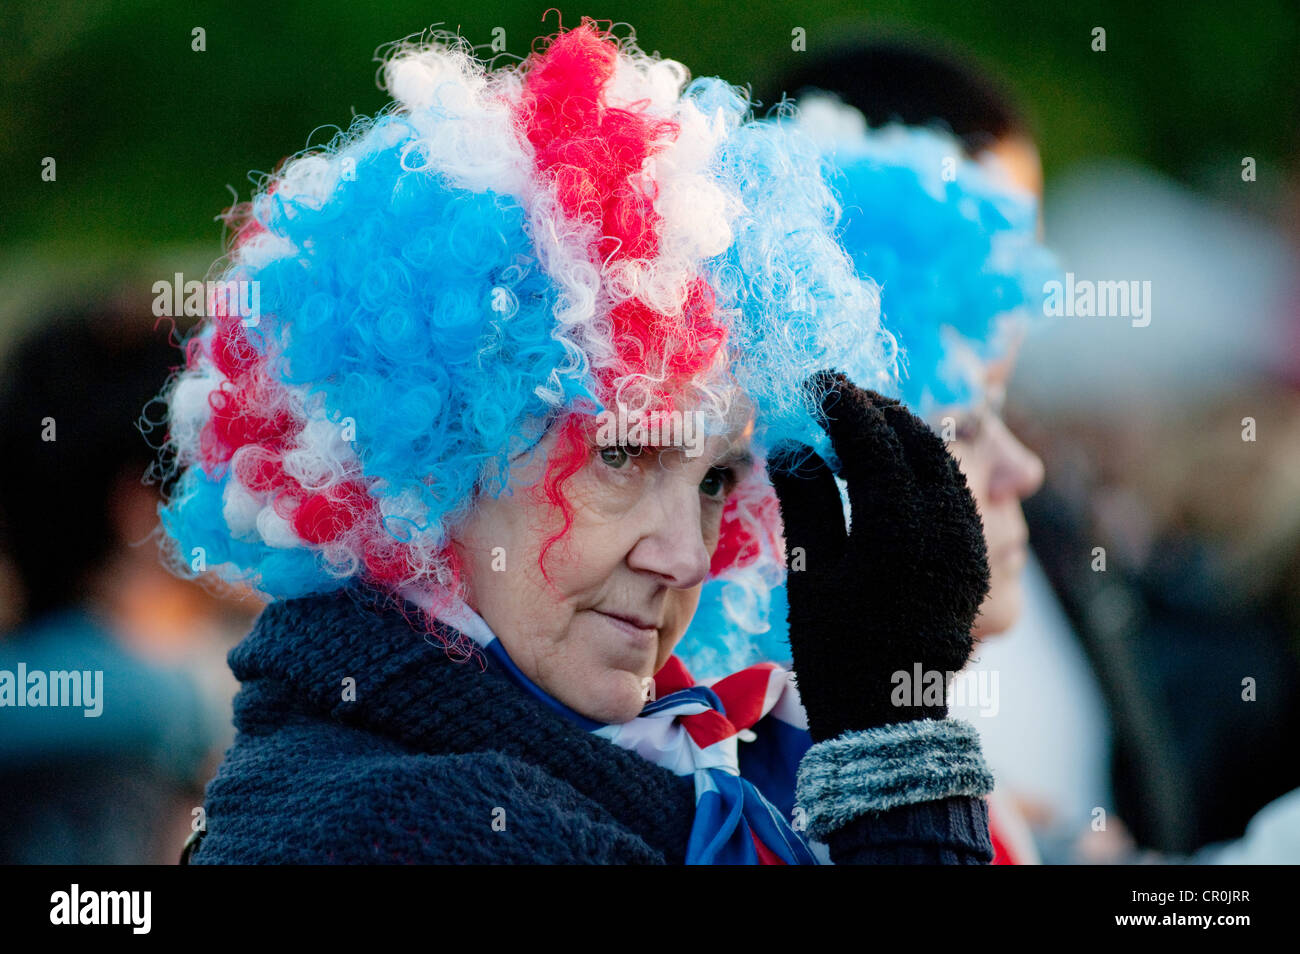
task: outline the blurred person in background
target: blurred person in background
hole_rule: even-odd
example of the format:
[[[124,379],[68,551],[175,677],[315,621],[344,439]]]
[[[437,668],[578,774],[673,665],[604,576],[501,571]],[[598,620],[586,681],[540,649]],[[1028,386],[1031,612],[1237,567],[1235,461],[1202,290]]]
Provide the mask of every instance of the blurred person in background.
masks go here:
[[[944,132],[895,124],[869,131],[861,113],[822,93],[800,99],[796,125],[817,142],[832,169],[829,181],[843,208],[840,235],[860,274],[879,284],[883,324],[895,335],[902,355],[899,396],[943,437],[960,465],[980,511],[989,550],[991,583],[975,627],[976,639],[1001,633],[1017,622],[1023,601],[1022,573],[1027,557],[1027,533],[1020,502],[1040,488],[1043,465],[1001,421],[1001,407],[1018,340],[1041,308],[1043,282],[1055,274],[1054,261],[1038,242],[1038,203],[1014,183],[999,161],[983,165],[964,156],[961,142]],[[773,630],[761,632],[765,621],[756,618],[753,634],[731,629],[694,629],[685,649],[694,668],[726,671],[749,653],[779,660],[789,653],[780,643],[780,613],[772,612]],[[990,828],[998,862],[1036,860],[1032,837],[1006,793],[995,791],[990,801]],[[706,589],[706,608],[738,599],[722,581]],[[966,706],[963,715],[982,729],[977,706]],[[722,614],[709,614],[703,626],[717,625]]]
[[[181,358],[164,327],[153,329],[147,299],[142,309],[105,301],[39,318],[7,351],[0,395],[0,543],[6,557],[9,629],[0,635],[0,672],[103,672],[98,716],[78,707],[5,703],[0,712],[0,860],[12,863],[171,863],[201,801],[201,787],[231,736],[230,701],[234,686],[222,657],[231,644],[229,630],[247,610],[216,598],[192,582],[179,580],[161,567],[155,543],[159,487],[146,478],[162,435],[142,435],[141,413]]]
[[[980,512],[989,553],[990,589],[975,623],[976,659],[961,676],[963,695],[952,706],[982,732],[1007,688],[996,681],[979,681],[989,637],[999,637],[1019,622],[1026,599],[1028,532],[1021,505],[1042,487],[1043,464],[1002,421],[1002,407],[1020,339],[1042,319],[1043,286],[1057,274],[1054,259],[1038,242],[1039,203],[1017,183],[1018,170],[1011,170],[994,154],[977,163],[963,154],[958,139],[936,130],[892,124],[870,131],[857,110],[813,93],[799,99],[800,124],[818,140],[834,170],[830,179],[843,205],[842,238],[860,274],[879,282],[883,321],[896,336],[903,355],[900,397],[944,438],[964,474]],[[1013,788],[1003,783],[989,795],[990,829],[997,864],[1037,862],[1038,855],[1025,813]]]
[[[820,55],[805,57],[781,76],[770,101],[779,101],[782,96],[800,97],[810,93],[832,94],[861,113],[870,129],[893,124],[936,129],[951,134],[960,144],[963,155],[973,159],[994,156],[1003,172],[1022,188],[1042,201],[1043,175],[1039,148],[1024,113],[1001,82],[964,52],[906,39],[881,38],[846,42]]]
[[[982,636],[998,635],[996,640],[984,640],[967,673],[997,675],[1001,716],[974,719],[995,758],[998,785],[990,799],[1000,836],[996,861],[1007,863],[1053,859],[1056,831],[1077,832],[1096,805],[1113,814],[1109,761],[1113,731],[1102,684],[1031,549],[1020,569],[993,583]],[[1036,137],[1025,113],[1003,81],[964,50],[911,38],[881,37],[847,41],[821,56],[804,59],[781,79],[781,90],[793,95],[833,94],[861,113],[873,130],[892,123],[950,134],[959,145],[960,156],[997,168],[999,177],[1034,200],[1041,229],[1044,178]],[[964,450],[984,487],[991,518],[1028,533],[1014,487],[1031,497],[1042,483],[1041,464],[1003,424],[998,426],[1003,439]],[[1008,346],[999,360],[982,364],[994,376],[999,422],[1015,351]],[[931,334],[939,315],[926,313],[926,303],[909,303],[913,325],[902,330],[905,349],[909,330]],[[988,404],[958,409],[969,431],[988,437],[978,419],[989,414]],[[914,246],[912,252],[920,261],[943,256],[943,250]],[[1107,839],[1126,844],[1122,823],[1115,822]],[[942,284],[964,281],[955,275],[935,280]],[[927,363],[919,374],[935,374],[937,367]],[[974,717],[977,707],[965,706],[964,715]]]
[[[1001,675],[1003,716],[978,721],[999,775],[999,792],[1012,791],[1018,814],[1031,823],[1046,860],[1147,860],[1116,815],[1132,819],[1138,842],[1177,858],[1203,844],[1239,835],[1256,809],[1300,780],[1285,751],[1296,726],[1296,627],[1294,613],[1297,565],[1292,425],[1295,402],[1284,372],[1256,373],[1293,349],[1278,322],[1285,308],[1278,279],[1296,272],[1281,244],[1235,216],[1196,211],[1127,175],[1094,180],[1086,196],[1075,189],[1073,224],[1058,214],[1048,237],[1072,268],[1103,278],[1158,277],[1168,318],[1157,336],[1086,323],[1030,338],[1031,370],[1012,424],[1047,456],[1048,489],[1028,502],[1028,520],[1046,569],[1031,555],[1024,572],[1027,615],[1001,639],[984,644],[971,668]],[[892,121],[951,130],[972,158],[994,157],[1020,187],[1042,198],[1043,182],[1037,147],[1023,115],[1000,84],[962,54],[909,42],[884,40],[847,44],[824,57],[810,58],[783,80],[785,90],[831,89],[863,112],[873,126]],[[1252,408],[1269,419],[1268,447],[1236,441],[1227,458],[1203,434],[1235,435]],[[1269,696],[1240,705],[1241,677],[1263,673]],[[1105,574],[1093,573],[1093,547],[1104,543],[1112,559]],[[1132,577],[1136,553],[1157,559],[1141,583]],[[1213,684],[1218,672],[1237,673],[1234,693]],[[1251,316],[1245,330],[1220,318],[1244,310]],[[1225,407],[1225,394],[1244,386],[1248,396]],[[1231,254],[1203,241],[1205,235],[1222,235]],[[1210,532],[1217,541],[1212,551],[1192,542]],[[1172,270],[1154,263],[1183,261]]]
[[[1149,280],[1148,316],[1140,326],[1125,318],[1082,317],[1055,323],[1025,348],[1019,385],[1025,411],[1018,416],[1056,477],[1028,507],[1043,564],[1102,674],[1118,726],[1115,775],[1116,808],[1130,825],[1137,845],[1180,857],[1231,840],[1269,820],[1274,844],[1289,843],[1278,831],[1288,815],[1269,803],[1300,785],[1300,768],[1291,756],[1300,722],[1300,625],[1295,609],[1300,576],[1300,407],[1295,388],[1295,241],[1232,196],[1204,196],[1130,163],[1110,160],[1080,166],[1058,177],[1049,204],[1048,229],[1078,278]],[[1290,862],[1300,861],[1293,819]],[[1246,858],[1241,844],[1219,857]],[[1241,191],[1258,186],[1234,176]]]

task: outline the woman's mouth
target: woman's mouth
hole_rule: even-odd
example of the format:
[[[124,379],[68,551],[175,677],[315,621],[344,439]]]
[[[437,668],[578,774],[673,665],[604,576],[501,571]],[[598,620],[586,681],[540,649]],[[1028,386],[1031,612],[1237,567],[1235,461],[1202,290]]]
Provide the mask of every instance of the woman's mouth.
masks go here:
[[[998,563],[1014,563],[1023,561],[1027,556],[1027,536],[1019,536],[998,547],[991,552],[991,562]]]
[[[654,625],[649,625],[649,621],[632,616],[611,613],[606,611],[594,610],[597,614],[602,616],[617,629],[627,636],[632,645],[640,649],[654,648],[658,639],[658,628]]]

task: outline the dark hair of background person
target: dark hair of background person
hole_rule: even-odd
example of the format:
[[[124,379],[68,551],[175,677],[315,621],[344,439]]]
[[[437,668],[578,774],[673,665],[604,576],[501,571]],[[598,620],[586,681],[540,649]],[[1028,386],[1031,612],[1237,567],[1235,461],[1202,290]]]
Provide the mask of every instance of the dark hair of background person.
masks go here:
[[[779,79],[779,87],[763,100],[778,103],[783,93],[793,98],[814,90],[832,93],[862,112],[871,128],[897,121],[910,126],[945,125],[963,144],[972,157],[1002,140],[1018,136],[1033,140],[1032,133],[1020,109],[1008,91],[964,53],[903,39],[879,39],[842,44],[823,55],[809,56]]]
[[[153,329],[151,315],[128,314],[123,306],[108,304],[57,312],[36,321],[4,357],[0,388],[0,542],[19,584],[26,619],[82,601],[89,577],[117,545],[113,507],[114,493],[123,481],[141,482],[157,457],[152,445],[161,444],[161,426],[146,438],[140,426],[147,407],[163,387],[172,369],[182,363],[182,354],[170,341],[172,329],[168,322]],[[45,439],[52,421],[54,441]]]

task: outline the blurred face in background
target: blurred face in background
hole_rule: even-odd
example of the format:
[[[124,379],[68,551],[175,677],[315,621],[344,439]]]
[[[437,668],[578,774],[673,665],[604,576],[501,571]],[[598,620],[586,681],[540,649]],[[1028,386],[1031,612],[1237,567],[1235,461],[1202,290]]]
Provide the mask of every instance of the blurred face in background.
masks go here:
[[[1041,203],[1044,185],[1041,158],[1036,144],[1029,138],[1019,135],[1012,135],[998,140],[994,145],[985,150],[985,154],[991,155],[1000,165],[1013,184],[1036,198]]]
[[[975,638],[1006,632],[1019,618],[1023,604],[1022,573],[1027,556],[1028,533],[1020,503],[1038,490],[1043,481],[1043,462],[1008,430],[1001,416],[1006,383],[1014,363],[1014,349],[1007,359],[987,366],[985,401],[973,409],[952,413],[957,422],[957,436],[948,447],[964,471],[984,522],[991,574],[990,592],[974,625]],[[982,155],[991,157],[1016,186],[1035,198],[1039,206],[1038,237],[1043,237],[1042,203],[1044,183],[1040,153],[1032,138],[1014,134],[999,140]]]
[[[1000,416],[1006,381],[1011,368],[1011,358],[989,367],[983,402],[968,410],[950,410],[937,416],[954,418],[955,434],[948,447],[962,469],[980,513],[985,532],[990,570],[990,591],[974,624],[975,638],[1002,633],[1015,623],[1023,609],[1022,574],[1027,557],[1028,530],[1020,503],[1039,489],[1044,477],[1042,461],[1010,432]]]

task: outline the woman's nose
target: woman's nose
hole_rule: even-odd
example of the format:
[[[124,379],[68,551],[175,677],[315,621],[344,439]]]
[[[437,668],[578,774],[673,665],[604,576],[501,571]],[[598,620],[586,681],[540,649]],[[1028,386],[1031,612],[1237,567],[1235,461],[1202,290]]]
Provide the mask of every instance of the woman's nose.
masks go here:
[[[990,490],[993,497],[1009,495],[1023,500],[1037,492],[1044,480],[1044,467],[1041,459],[1021,442],[1005,425],[999,421],[995,439],[996,454]]]
[[[686,493],[681,487],[670,493],[659,493],[646,509],[646,521],[641,528],[641,532],[626,561],[632,569],[657,575],[670,587],[686,589],[699,585],[707,578],[711,558],[702,533],[698,487],[691,486]]]

